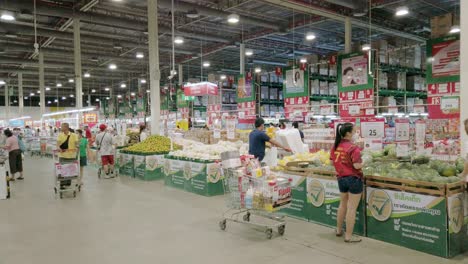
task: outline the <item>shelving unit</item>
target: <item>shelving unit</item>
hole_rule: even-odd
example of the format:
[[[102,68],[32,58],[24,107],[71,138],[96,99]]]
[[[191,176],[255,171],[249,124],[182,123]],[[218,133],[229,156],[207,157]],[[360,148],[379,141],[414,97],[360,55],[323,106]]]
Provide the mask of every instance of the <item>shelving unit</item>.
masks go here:
[[[267,73],[269,74],[264,74],[260,77],[260,81],[256,85],[259,90],[257,94],[257,103],[259,106],[259,114],[263,117],[274,117],[276,113],[280,112],[284,112],[283,86],[283,80],[274,73]]]

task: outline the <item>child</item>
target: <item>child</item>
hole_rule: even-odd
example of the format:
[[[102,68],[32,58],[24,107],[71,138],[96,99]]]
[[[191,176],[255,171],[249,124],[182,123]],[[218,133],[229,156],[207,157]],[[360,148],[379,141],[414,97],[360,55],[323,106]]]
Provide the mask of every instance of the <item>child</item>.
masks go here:
[[[87,138],[83,136],[83,132],[81,129],[77,129],[76,132],[78,133],[79,139],[79,145],[80,165],[80,172],[79,183],[81,187],[83,185],[82,181],[83,175],[83,170],[84,166],[87,166],[87,154],[89,149],[88,140]]]

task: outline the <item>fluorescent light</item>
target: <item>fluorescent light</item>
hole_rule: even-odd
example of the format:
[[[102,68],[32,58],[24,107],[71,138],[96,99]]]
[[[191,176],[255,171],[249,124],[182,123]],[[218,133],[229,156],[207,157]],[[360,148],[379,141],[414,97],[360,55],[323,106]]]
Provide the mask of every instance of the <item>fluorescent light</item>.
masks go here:
[[[110,98],[111,97],[106,97],[106,100],[109,100]]]
[[[110,89],[111,88],[107,87],[106,86],[105,91],[110,91]]]
[[[450,30],[451,35],[452,34],[457,33],[459,33],[461,30],[459,25],[453,25]]]
[[[117,65],[112,63],[113,64],[109,64],[109,66],[108,66],[110,70],[114,70],[117,69]]]
[[[254,73],[260,73],[262,71],[260,67],[256,67],[254,71],[256,72]]]
[[[430,114],[426,113],[420,113],[421,116],[428,116]]]
[[[147,83],[146,79],[142,79],[140,80],[141,84],[146,84]]]
[[[408,7],[404,6],[400,6],[402,7],[398,7],[396,10],[396,11],[395,15],[398,16],[404,16],[408,14],[409,14],[409,10]]]
[[[34,93],[30,93],[30,96],[35,96],[35,94]]]
[[[246,49],[245,51],[245,55],[248,56],[252,56],[254,53],[252,49]]]
[[[89,72],[85,72],[84,75],[85,78],[90,78],[91,76]]]
[[[64,95],[62,98],[62,100],[66,100],[67,99]]]
[[[410,113],[409,116],[419,116],[419,114],[417,113]]]
[[[137,52],[136,54],[136,58],[140,59],[143,58],[144,58],[144,53],[142,52]]]
[[[146,90],[147,93],[150,93],[150,90]]]
[[[316,37],[316,35],[312,32],[307,32],[305,38],[310,41],[310,40],[314,40]]]
[[[362,49],[363,51],[367,51],[371,50],[371,45],[369,44],[364,44],[363,46],[362,44]]]
[[[135,93],[133,92],[132,91],[131,96],[135,96]]]
[[[126,88],[127,87],[125,83],[123,83],[119,86],[122,88]]]
[[[210,62],[203,62],[203,67],[210,67]]]
[[[98,98],[97,97],[95,101],[98,102],[101,100]]]
[[[385,116],[381,115],[377,115],[374,117],[379,118],[383,118]]]
[[[54,99],[54,102],[58,102],[58,99]]]
[[[391,116],[394,114],[390,113],[382,113],[382,116]]]
[[[94,93],[97,91],[94,89],[92,89],[91,92]]]
[[[177,75],[177,71],[175,70],[171,70],[170,73],[171,76],[173,76]]]
[[[50,91],[50,87],[45,87],[46,92],[47,91]]]
[[[3,80],[0,80],[0,85],[5,85],[7,83]]]
[[[37,94],[40,94],[42,92],[39,90],[38,89]]]
[[[43,114],[43,117],[59,115],[67,114],[72,113],[84,112],[96,110],[95,109],[94,107],[89,107],[91,108],[87,108],[71,110],[56,112],[51,113]],[[56,102],[59,100],[55,99],[55,103]]]
[[[25,96],[24,99],[26,99],[26,100],[30,97]]]
[[[74,79],[72,78],[71,78],[67,81],[70,83],[74,83]]]
[[[220,78],[221,80],[225,80],[226,79],[226,75],[221,75]]]
[[[50,104],[53,102],[49,101],[46,103]]]
[[[12,101],[15,103],[17,103],[17,100]]]
[[[318,119],[320,119],[324,117],[325,116],[319,115],[314,115],[311,117]]]
[[[122,98],[122,95],[119,94],[118,96],[117,94],[117,98]]]
[[[235,24],[239,22],[240,18],[239,19],[239,15],[235,14],[230,14],[227,18],[227,22],[231,24]]]
[[[14,21],[15,19],[15,17],[13,13],[8,11],[3,11],[0,17],[1,20],[10,21]]]
[[[331,119],[337,118],[336,117],[336,115],[327,115],[324,117]]]
[[[174,39],[174,43],[177,44],[183,44],[184,42],[184,38],[180,36],[176,36]]]
[[[305,58],[301,58],[300,61],[300,63],[307,63],[307,59]]]
[[[69,97],[73,98],[75,96],[72,94],[70,94]]]
[[[56,86],[58,87],[62,87],[62,84],[61,83],[57,83]]]
[[[29,119],[32,117],[30,116],[23,116],[21,117],[9,119],[10,121],[14,120],[12,121],[17,120]]]

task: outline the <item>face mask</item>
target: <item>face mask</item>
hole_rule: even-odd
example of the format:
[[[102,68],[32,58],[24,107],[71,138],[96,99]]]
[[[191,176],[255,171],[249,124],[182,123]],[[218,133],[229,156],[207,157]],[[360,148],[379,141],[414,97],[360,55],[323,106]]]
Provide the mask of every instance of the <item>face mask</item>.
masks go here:
[[[355,142],[359,140],[359,137],[357,133],[354,133],[352,137],[352,141]]]

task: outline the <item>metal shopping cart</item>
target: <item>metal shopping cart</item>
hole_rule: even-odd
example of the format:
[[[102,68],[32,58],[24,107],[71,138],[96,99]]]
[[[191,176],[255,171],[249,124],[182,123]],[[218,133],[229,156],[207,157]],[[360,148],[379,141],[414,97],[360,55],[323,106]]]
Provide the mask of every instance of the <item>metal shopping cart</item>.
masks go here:
[[[43,155],[41,149],[41,139],[37,138],[32,138],[28,141],[29,143],[29,148],[30,156],[33,157],[42,157]]]
[[[77,192],[81,190],[81,187],[79,183],[80,169],[79,158],[79,154],[76,160],[62,161],[59,159],[58,154],[59,152],[57,150],[53,152],[55,185],[54,188],[55,194],[58,194],[61,200],[63,197],[63,193],[72,193],[75,198],[77,193]],[[71,151],[76,152],[76,150],[68,150]]]
[[[280,209],[288,206],[291,201],[291,186],[289,180],[280,178],[254,177],[245,174],[241,166],[237,168],[231,168],[223,170],[225,178],[224,185],[228,210],[223,213],[223,217],[219,224],[220,230],[225,230],[228,221],[250,225],[263,228],[268,239],[272,238],[274,229],[277,229],[279,235],[284,235],[286,224],[284,215],[278,212]]]

